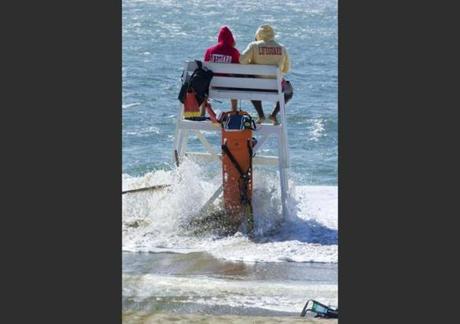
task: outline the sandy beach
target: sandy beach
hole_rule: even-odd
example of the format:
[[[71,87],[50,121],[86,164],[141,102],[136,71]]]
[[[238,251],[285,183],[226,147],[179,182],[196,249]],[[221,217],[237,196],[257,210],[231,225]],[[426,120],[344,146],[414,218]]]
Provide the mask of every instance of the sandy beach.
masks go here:
[[[228,261],[215,258],[206,253],[195,252],[186,254],[170,253],[123,253],[123,323],[277,323],[336,323],[336,321],[300,317],[300,312],[308,299],[314,299],[328,304],[337,305],[337,264],[282,262],[260,262],[252,263]]]
[[[142,315],[138,313],[125,313],[122,319],[125,324],[134,323],[143,323],[147,324],[154,323],[219,323],[245,324],[248,323],[259,324],[292,323],[315,324],[333,324],[338,323],[338,319],[328,319],[306,318],[295,316],[250,316],[228,315],[220,315],[176,314],[161,313],[150,315]]]

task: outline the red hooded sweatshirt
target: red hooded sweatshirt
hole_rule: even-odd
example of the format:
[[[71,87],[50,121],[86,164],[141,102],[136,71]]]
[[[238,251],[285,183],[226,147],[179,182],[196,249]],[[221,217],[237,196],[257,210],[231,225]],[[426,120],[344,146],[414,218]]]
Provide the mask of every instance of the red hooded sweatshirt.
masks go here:
[[[235,41],[231,31],[227,26],[223,26],[220,30],[218,36],[218,44],[211,47],[206,50],[204,58],[205,62],[209,61],[215,63],[239,63],[239,59],[240,53],[235,47]]]

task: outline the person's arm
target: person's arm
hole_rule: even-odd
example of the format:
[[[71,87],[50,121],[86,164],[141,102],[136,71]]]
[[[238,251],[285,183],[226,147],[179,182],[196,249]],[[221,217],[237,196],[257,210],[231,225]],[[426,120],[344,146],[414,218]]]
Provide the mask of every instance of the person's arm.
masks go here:
[[[251,64],[253,61],[253,50],[254,46],[253,43],[250,43],[240,56],[239,58],[239,62],[242,64]]]
[[[281,72],[283,73],[287,73],[289,71],[290,67],[290,62],[288,54],[286,50],[284,50],[285,53],[283,62],[281,68]]]
[[[204,56],[204,61],[206,62],[210,61],[210,56],[209,49],[207,49]]]
[[[240,54],[238,50],[236,48],[233,54],[232,52],[232,63],[239,63]]]

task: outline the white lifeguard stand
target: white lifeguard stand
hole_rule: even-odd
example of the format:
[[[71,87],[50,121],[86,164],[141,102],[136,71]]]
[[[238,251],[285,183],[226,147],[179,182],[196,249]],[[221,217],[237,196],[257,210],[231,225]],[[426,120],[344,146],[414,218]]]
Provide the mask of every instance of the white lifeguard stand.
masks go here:
[[[281,86],[282,76],[280,71],[276,66],[264,65],[222,64],[206,62],[202,64],[217,74],[228,74],[224,75],[213,76],[210,84],[209,93],[209,99],[219,99],[260,100],[275,103],[280,101],[280,125],[263,124],[259,125],[252,135],[257,136],[257,143],[253,150],[255,154],[270,136],[276,136],[278,140],[278,156],[272,156],[256,155],[253,160],[253,165],[278,165],[280,180],[282,211],[283,217],[287,216],[288,169],[289,167],[287,133],[284,96]],[[204,121],[192,121],[183,119],[183,104],[179,104],[174,144],[174,157],[177,161],[186,156],[206,161],[220,161],[221,157],[207,140],[203,131],[221,133],[221,125],[208,120]],[[208,153],[187,151],[188,138],[192,131],[208,151]],[[183,78],[187,81],[197,66],[196,61],[185,62]],[[222,193],[222,184],[212,196],[205,205],[206,206],[213,202]]]

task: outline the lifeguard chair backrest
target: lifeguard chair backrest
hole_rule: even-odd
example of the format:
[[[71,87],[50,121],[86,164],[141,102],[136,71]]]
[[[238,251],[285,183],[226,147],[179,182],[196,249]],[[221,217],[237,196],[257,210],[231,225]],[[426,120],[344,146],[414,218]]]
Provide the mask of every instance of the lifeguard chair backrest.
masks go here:
[[[205,62],[203,65],[212,70],[214,74],[209,87],[209,98],[220,99],[231,99],[258,100],[275,102],[281,100],[285,101],[282,93],[281,86],[282,76],[277,66],[267,65],[259,65],[251,64],[247,65],[241,64],[226,64]],[[189,78],[197,66],[195,61],[186,62],[184,77]]]

